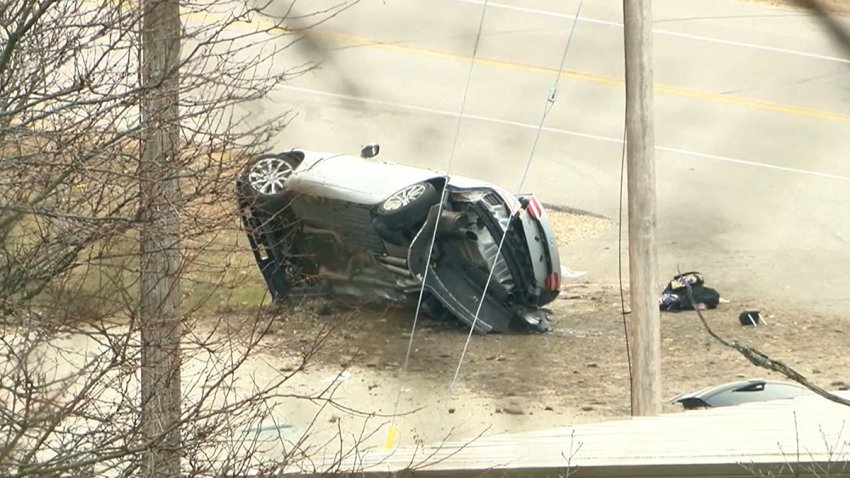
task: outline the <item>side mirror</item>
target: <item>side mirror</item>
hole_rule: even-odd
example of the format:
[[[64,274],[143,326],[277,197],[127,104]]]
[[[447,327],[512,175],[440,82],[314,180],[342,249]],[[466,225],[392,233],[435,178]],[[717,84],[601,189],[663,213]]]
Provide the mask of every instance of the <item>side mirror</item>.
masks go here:
[[[376,156],[379,154],[380,148],[379,144],[375,143],[371,143],[362,147],[360,155],[363,158],[371,158]]]

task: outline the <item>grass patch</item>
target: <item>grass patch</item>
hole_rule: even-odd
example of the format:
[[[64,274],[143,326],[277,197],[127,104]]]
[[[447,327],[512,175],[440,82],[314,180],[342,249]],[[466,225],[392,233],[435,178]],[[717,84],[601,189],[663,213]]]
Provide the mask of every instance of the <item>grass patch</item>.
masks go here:
[[[208,316],[251,310],[269,301],[269,295],[264,281],[255,263],[243,232],[234,228],[183,241],[184,271],[181,277],[181,306],[184,314]],[[98,245],[93,246],[81,259],[85,266],[77,267],[34,299],[37,306],[55,311],[67,321],[114,320],[126,319],[135,313],[139,292],[139,246],[137,238],[130,235],[112,241],[108,248]]]
[[[75,165],[72,158],[56,147],[57,153],[40,142],[42,137],[33,132],[18,144],[0,143],[0,157],[8,167],[0,169],[0,177],[18,187],[7,195],[8,204],[34,205],[31,209],[1,209],[0,218],[3,222],[0,267],[7,267],[11,300],[24,307],[31,305],[58,320],[75,321],[120,320],[134,315],[138,308],[140,261],[139,224],[135,223],[138,204],[137,143],[126,139],[101,153],[97,136],[79,139],[79,149],[92,154],[84,164]],[[186,203],[175,206],[181,222],[183,267],[181,284],[182,308],[185,314],[210,315],[247,308],[254,309],[269,298],[267,290],[237,217],[234,182],[243,161],[243,153],[214,153],[199,147],[181,151],[181,185]],[[85,243],[67,271],[63,262],[57,259]],[[56,184],[48,185],[38,178],[58,178]],[[17,169],[10,166],[19,163],[39,166]],[[46,199],[36,201],[33,196],[45,191]],[[27,271],[48,271],[35,277]],[[30,172],[22,177],[18,169]],[[61,264],[53,273],[52,264]],[[28,295],[39,292],[30,300]]]

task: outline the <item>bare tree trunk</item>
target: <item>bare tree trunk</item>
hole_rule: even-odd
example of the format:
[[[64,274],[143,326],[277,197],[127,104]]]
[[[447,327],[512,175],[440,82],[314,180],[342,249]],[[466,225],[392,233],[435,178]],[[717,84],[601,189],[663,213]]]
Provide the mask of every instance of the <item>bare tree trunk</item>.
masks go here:
[[[144,440],[153,444],[144,458],[144,477],[180,477],[180,402],[181,324],[179,279],[181,262],[179,221],[176,210],[181,198],[178,179],[177,144],[180,132],[178,102],[180,46],[181,27],[178,0],[143,0],[143,8],[141,81],[143,89],[141,125],[142,129],[141,158],[139,172],[143,224],[141,234],[140,321],[142,343],[141,398],[141,420]]]

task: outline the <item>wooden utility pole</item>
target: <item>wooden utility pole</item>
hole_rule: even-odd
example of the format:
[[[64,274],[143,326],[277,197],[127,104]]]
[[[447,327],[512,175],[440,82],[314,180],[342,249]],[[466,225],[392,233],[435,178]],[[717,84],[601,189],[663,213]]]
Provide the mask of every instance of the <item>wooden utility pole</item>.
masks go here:
[[[657,284],[657,260],[655,234],[656,222],[656,187],[654,153],[653,71],[652,64],[652,23],[651,0],[624,0],[624,20],[626,95],[626,123],[627,143],[629,251],[631,313],[630,335],[633,362],[631,391],[633,416],[655,415],[661,413],[660,356],[660,320]]]
[[[182,336],[179,279],[181,266],[179,221],[176,209],[181,202],[178,175],[177,149],[180,134],[178,100],[181,25],[178,0],[142,0],[143,15],[142,24],[141,86],[143,90],[141,109],[141,155],[139,164],[141,235],[140,297],[139,320],[141,335],[141,417],[142,435],[149,448],[143,456],[143,477],[176,478],[180,476],[181,440],[179,426],[181,407],[180,367],[181,361],[180,341]]]

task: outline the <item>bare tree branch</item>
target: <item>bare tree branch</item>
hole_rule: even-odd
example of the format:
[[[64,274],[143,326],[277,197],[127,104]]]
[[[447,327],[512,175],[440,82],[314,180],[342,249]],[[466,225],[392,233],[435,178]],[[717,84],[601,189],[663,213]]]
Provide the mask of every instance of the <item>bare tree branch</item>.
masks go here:
[[[831,393],[813,383],[794,369],[781,361],[773,359],[766,354],[743,342],[727,339],[714,332],[703,315],[694,297],[690,284],[686,284],[691,305],[696,312],[703,326],[709,335],[721,344],[738,352],[754,365],[761,368],[779,373],[826,399],[850,407],[850,400]]]
[[[826,3],[821,0],[791,0],[794,4],[811,12],[814,13],[819,22],[830,35],[835,42],[840,46],[845,55],[850,56],[850,31],[831,13],[829,8]]]

